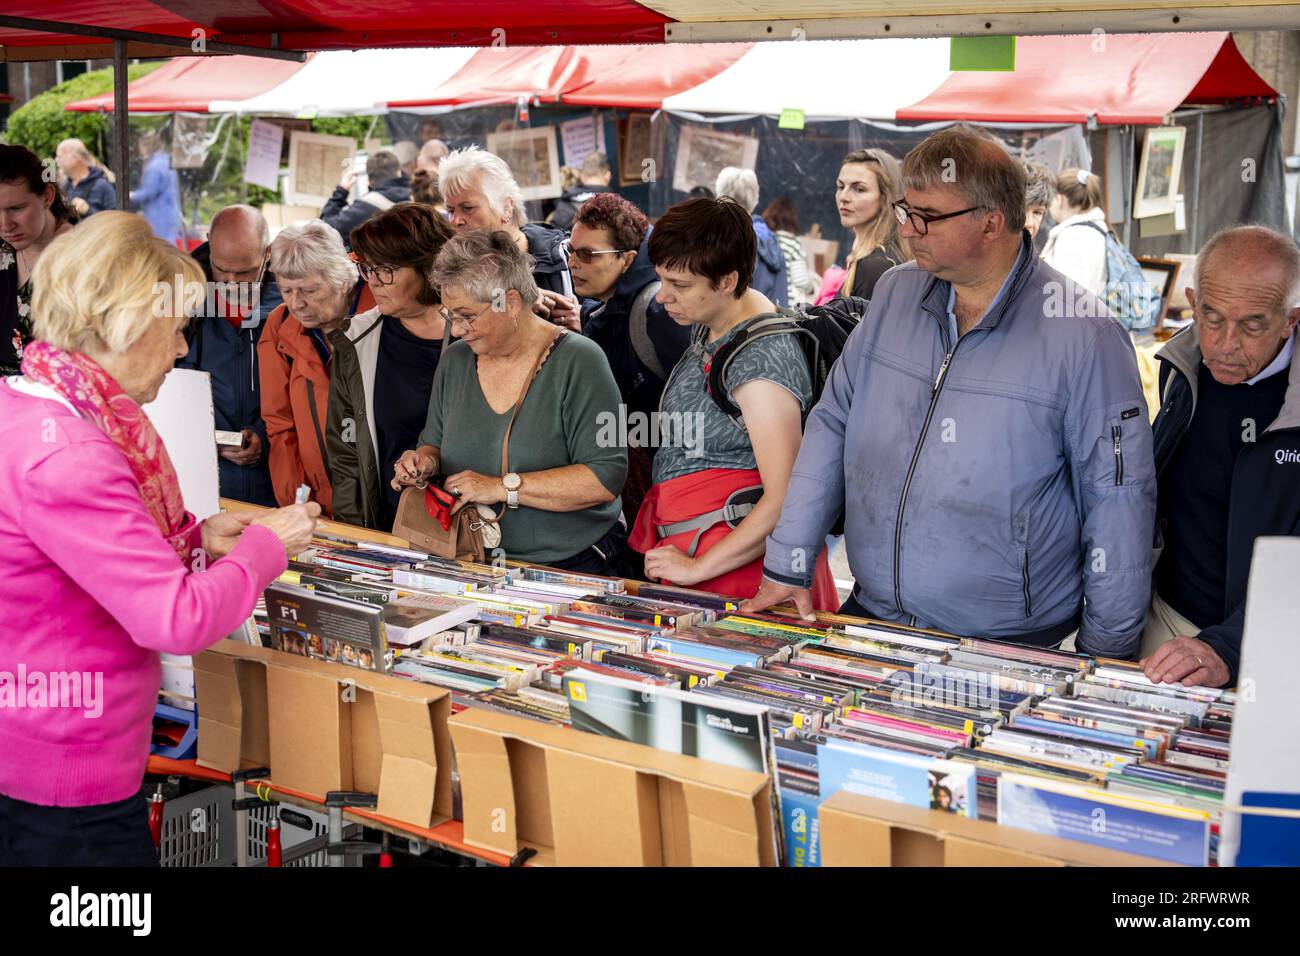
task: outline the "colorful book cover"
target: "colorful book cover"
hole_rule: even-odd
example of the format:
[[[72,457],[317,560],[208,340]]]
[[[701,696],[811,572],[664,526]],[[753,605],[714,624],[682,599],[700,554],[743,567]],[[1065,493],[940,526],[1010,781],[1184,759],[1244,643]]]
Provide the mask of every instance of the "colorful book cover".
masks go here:
[[[818,772],[822,799],[840,790],[917,807],[940,810],[973,818],[977,816],[975,793],[975,767],[968,764],[901,753],[864,744],[836,740],[818,745]]]
[[[1076,840],[1098,846],[1190,866],[1204,866],[1208,863],[1211,824],[1210,814],[1149,800],[1120,796],[1095,788],[1004,773],[998,778],[997,823],[1045,835]]]

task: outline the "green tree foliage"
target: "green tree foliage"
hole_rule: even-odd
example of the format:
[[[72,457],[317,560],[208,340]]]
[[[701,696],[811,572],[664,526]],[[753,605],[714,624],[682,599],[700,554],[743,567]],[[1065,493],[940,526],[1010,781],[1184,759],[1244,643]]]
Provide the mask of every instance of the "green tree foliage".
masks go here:
[[[8,143],[26,146],[39,156],[52,158],[59,142],[68,138],[79,138],[98,156],[106,160],[105,150],[106,136],[111,123],[111,114],[67,112],[63,109],[66,104],[110,92],[113,88],[113,72],[111,67],[81,74],[38,95],[14,112],[9,120],[6,138]],[[161,66],[164,61],[129,65],[128,80],[139,79]]]

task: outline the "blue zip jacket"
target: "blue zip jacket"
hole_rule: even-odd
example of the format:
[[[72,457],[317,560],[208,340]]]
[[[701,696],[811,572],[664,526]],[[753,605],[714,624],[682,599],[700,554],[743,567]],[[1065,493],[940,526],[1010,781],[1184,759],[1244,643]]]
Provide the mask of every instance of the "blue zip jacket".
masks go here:
[[[752,288],[762,293],[777,306],[786,307],[789,303],[787,268],[784,255],[778,239],[761,216],[751,214],[756,236],[757,250],[754,273],[750,284]]]
[[[140,187],[130,193],[130,200],[150,224],[155,235],[170,243],[175,243],[182,235],[182,217],[178,176],[172,167],[169,155],[160,151],[148,157],[143,166]]]
[[[80,198],[87,202],[89,209],[83,218],[88,217],[99,211],[115,209],[116,203],[116,193],[113,184],[109,183],[102,170],[92,166],[85,177],[74,186],[68,178],[64,180],[62,186],[65,197],[69,200]]]
[[[956,633],[1054,646],[1078,625],[1077,647],[1089,653],[1127,658],[1136,654],[1149,602],[1156,491],[1151,434],[1131,340],[1087,291],[1034,257],[1027,238],[1002,296],[978,324],[954,343],[946,321],[950,285],[908,262],[881,277],[868,313],[850,337],[809,419],[779,522],[767,544],[764,574],[773,581],[809,587],[816,557],[841,506],[846,507],[846,547],[859,601],[873,617]],[[1083,317],[1057,317],[1060,302],[1084,304]]]
[[[199,319],[187,355],[176,363],[177,367],[207,371],[211,378],[216,430],[240,431],[248,427],[260,436],[263,454],[253,466],[241,466],[218,456],[220,496],[269,507],[277,506],[268,466],[270,447],[260,409],[260,380],[257,362],[257,345],[267,317],[283,301],[274,277],[268,272],[263,278],[258,310],[236,330],[224,316],[208,314]],[[211,281],[209,247],[206,242],[192,253]]]

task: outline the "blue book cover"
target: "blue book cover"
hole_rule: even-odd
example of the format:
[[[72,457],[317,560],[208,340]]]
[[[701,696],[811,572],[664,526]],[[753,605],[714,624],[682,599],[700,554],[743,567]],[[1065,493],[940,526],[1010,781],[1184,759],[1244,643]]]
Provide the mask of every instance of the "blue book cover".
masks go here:
[[[998,823],[1050,836],[1076,840],[1101,847],[1191,866],[1207,866],[1209,851],[1210,823],[1208,814],[1141,799],[1124,797],[1081,786],[1004,773],[998,780]]]
[[[821,799],[815,796],[783,788],[780,795],[786,866],[803,868],[820,867],[819,840],[819,820],[818,811]]]
[[[1113,731],[1086,727],[1062,721],[1047,720],[1027,716],[1015,718],[1011,723],[1011,729],[1021,729],[1035,731],[1058,737],[1074,737],[1080,739],[1093,741],[1111,746],[1129,748],[1136,747],[1142,749],[1147,759],[1154,760],[1159,757],[1159,744],[1156,740],[1137,737]]]
[[[691,641],[662,637],[649,637],[646,645],[648,651],[661,650],[671,654],[723,664],[732,667],[742,665],[754,667],[762,667],[765,659],[753,653]]]
[[[834,741],[818,745],[818,763],[820,792],[823,799],[840,790],[928,809],[935,809],[976,818],[975,780],[976,768],[971,764],[904,754],[868,745],[844,741]]]

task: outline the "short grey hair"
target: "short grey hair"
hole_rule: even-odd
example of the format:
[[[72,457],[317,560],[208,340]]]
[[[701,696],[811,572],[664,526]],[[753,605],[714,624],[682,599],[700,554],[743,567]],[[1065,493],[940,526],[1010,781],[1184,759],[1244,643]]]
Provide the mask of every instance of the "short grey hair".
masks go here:
[[[1038,207],[1049,207],[1056,194],[1055,177],[1045,165],[1027,159],[1024,163],[1027,179],[1027,184],[1025,194],[1025,208]]]
[[[759,184],[756,174],[753,170],[737,167],[725,167],[718,175],[715,185],[716,199],[731,198],[744,208],[747,212],[752,214],[757,205],[759,197]]]
[[[455,236],[444,245],[433,265],[430,277],[433,285],[445,293],[447,289],[459,289],[477,301],[488,302],[496,300],[503,290],[515,289],[529,309],[539,300],[540,292],[532,273],[533,264],[530,256],[518,249],[512,237],[504,231],[470,230]]]
[[[509,205],[510,221],[517,227],[521,227],[527,222],[524,196],[508,165],[500,157],[476,146],[470,146],[450,153],[439,165],[439,187],[445,198],[450,193],[463,191],[476,185],[485,195],[493,211],[504,217]]]
[[[1283,270],[1283,288],[1286,299],[1281,305],[1284,312],[1300,305],[1300,249],[1292,239],[1268,227],[1259,225],[1241,225],[1223,229],[1215,233],[1201,249],[1196,259],[1194,288],[1199,290],[1206,265],[1214,254],[1232,250],[1246,257],[1254,264],[1270,260],[1276,261]],[[1253,273],[1248,281],[1255,282],[1257,273]]]
[[[223,225],[242,227],[256,232],[259,237],[261,250],[265,252],[271,241],[269,225],[263,214],[253,206],[244,204],[233,204],[222,209],[214,216],[209,231],[209,238]]]
[[[358,279],[357,267],[350,259],[337,230],[318,218],[303,224],[286,227],[279,233],[271,244],[270,269],[278,278],[300,279],[319,274],[337,293],[352,289]]]
[[[959,123],[932,134],[910,151],[903,160],[901,172],[904,189],[928,189],[939,184],[951,184],[966,198],[967,204],[981,210],[1002,212],[1008,231],[1018,236],[1024,229],[1027,177],[1023,163],[1012,157],[1004,145],[985,130],[965,123]]]

